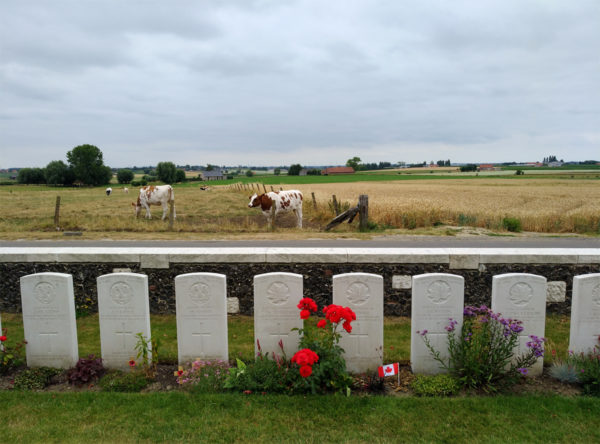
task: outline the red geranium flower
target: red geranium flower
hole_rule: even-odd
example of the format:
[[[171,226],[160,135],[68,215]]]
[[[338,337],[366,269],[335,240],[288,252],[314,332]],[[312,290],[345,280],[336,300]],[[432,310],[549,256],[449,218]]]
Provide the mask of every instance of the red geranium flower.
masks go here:
[[[319,328],[325,328],[327,323],[328,322],[324,319],[318,321],[317,326]]]
[[[3,336],[0,336],[0,341],[3,342],[7,340],[7,337],[5,335],[1,335]]]
[[[301,367],[300,368],[300,374],[304,379],[312,374],[312,367],[308,365],[306,365]]]
[[[310,311],[306,309],[302,309],[300,313],[300,318],[304,320],[304,319],[308,319],[310,316]]]
[[[342,327],[349,333],[351,333],[352,329],[351,323],[347,321],[343,323]]]
[[[128,363],[130,367],[135,367],[136,363],[134,359],[130,359]]]
[[[311,312],[316,312],[317,310],[317,306],[316,302],[312,299],[307,297],[303,298],[302,298],[297,306],[297,308],[301,309],[302,310],[307,310]]]
[[[312,366],[315,362],[319,360],[319,356],[316,353],[309,349],[302,349],[295,353],[291,360],[292,362],[297,363],[300,367],[307,365]]]

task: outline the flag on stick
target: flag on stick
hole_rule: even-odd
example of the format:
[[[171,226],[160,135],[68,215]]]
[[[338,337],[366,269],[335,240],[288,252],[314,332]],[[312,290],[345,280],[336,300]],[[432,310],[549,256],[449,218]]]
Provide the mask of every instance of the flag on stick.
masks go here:
[[[379,378],[380,377],[392,376],[399,373],[399,363],[392,363],[394,364],[389,364],[378,367]]]

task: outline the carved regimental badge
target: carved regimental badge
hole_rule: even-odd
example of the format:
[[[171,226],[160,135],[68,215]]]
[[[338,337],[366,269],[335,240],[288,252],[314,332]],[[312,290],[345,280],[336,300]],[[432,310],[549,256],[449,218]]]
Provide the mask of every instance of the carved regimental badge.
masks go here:
[[[427,297],[429,301],[435,304],[442,304],[446,302],[450,299],[451,295],[451,289],[450,285],[446,282],[439,280],[431,283],[427,290]]]
[[[592,300],[596,305],[600,306],[600,284],[594,287],[592,291]]]
[[[346,293],[347,298],[352,304],[357,305],[361,305],[365,303],[370,297],[370,291],[368,285],[361,282],[354,282],[347,288]]]
[[[288,300],[290,296],[290,292],[289,288],[285,283],[281,282],[273,282],[267,290],[267,298],[272,304],[276,305],[280,305],[285,304]]]
[[[509,293],[510,295],[509,300],[515,305],[520,307],[525,306],[529,303],[533,295],[533,290],[531,286],[526,283],[522,282],[516,284],[511,287]]]
[[[205,304],[209,301],[211,296],[210,289],[209,285],[203,282],[197,282],[192,285],[189,290],[189,296],[193,303],[197,305],[201,305]]]
[[[56,294],[54,286],[48,282],[40,282],[35,286],[34,291],[34,297],[41,303],[47,305],[54,301]]]
[[[118,282],[113,284],[110,290],[110,295],[113,301],[114,302],[119,305],[125,305],[129,303],[133,297],[133,291],[130,285],[124,282]]]

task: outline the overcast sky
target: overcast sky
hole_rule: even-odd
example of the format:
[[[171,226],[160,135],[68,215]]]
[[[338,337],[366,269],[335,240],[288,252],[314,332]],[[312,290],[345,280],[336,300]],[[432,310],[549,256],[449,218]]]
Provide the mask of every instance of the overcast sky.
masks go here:
[[[66,152],[83,143],[94,144],[104,153],[104,163],[112,167],[152,165],[165,160],[178,164],[261,165],[335,165],[357,155],[365,162],[417,162],[446,159],[456,162],[536,161],[551,154],[566,160],[600,159],[600,0],[496,0],[286,1],[282,0],[194,1],[43,1],[1,0],[0,5],[0,168],[45,166],[51,160],[66,160]]]

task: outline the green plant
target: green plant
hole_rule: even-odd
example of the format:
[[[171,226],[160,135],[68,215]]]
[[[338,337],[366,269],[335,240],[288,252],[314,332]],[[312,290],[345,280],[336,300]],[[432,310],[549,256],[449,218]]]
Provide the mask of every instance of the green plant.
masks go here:
[[[80,358],[77,363],[76,366],[68,371],[68,379],[70,384],[79,385],[88,384],[100,378],[106,371],[102,363],[102,359],[91,354],[86,358]]]
[[[253,362],[246,364],[237,358],[237,367],[230,368],[229,373],[224,384],[224,388],[249,394],[254,392],[261,393],[265,392],[276,393],[291,393],[294,389],[294,383],[299,377],[298,372],[292,371],[291,363],[283,357],[273,353],[273,359],[269,359],[268,355],[263,355],[259,348],[258,358]]]
[[[209,360],[202,360],[198,358],[185,368],[181,365],[175,373],[178,383],[181,387],[200,392],[218,392],[223,390],[225,382],[229,373],[228,370],[230,367],[228,362],[220,360],[213,361]]]
[[[114,370],[108,372],[99,380],[98,385],[104,390],[110,392],[139,392],[147,386],[149,382],[148,380],[142,372],[125,372]]]
[[[510,217],[504,217],[502,221],[502,225],[505,230],[512,232],[521,232],[522,230],[522,226],[521,222],[518,218]]]
[[[21,372],[15,377],[14,384],[14,388],[20,390],[40,390],[46,387],[49,383],[52,377],[60,373],[62,370],[46,367],[41,367],[37,368],[27,369]]]
[[[443,357],[439,351],[434,349],[427,336],[427,330],[417,333],[421,335],[434,359],[440,363],[442,368],[446,370],[456,378],[462,386],[477,389],[482,389],[487,392],[494,392],[516,383],[521,376],[525,376],[528,372],[528,368],[535,364],[538,358],[543,357],[543,346],[545,339],[530,334],[531,341],[527,342],[528,351],[520,356],[515,356],[515,351],[520,342],[519,333],[523,331],[522,322],[514,319],[505,319],[485,306],[478,307],[466,306],[463,313],[464,317],[462,328],[457,329],[458,321],[451,319],[446,329],[448,336],[448,358]]]
[[[421,396],[451,396],[456,394],[460,389],[460,384],[453,376],[446,374],[438,374],[436,375],[416,375],[410,385],[416,395]]]
[[[552,376],[562,381],[564,377],[568,376],[568,380],[564,380],[564,382],[578,382],[582,387],[585,394],[596,396],[600,396],[600,346],[596,345],[591,351],[575,353],[570,350],[565,360],[556,357],[554,353],[552,372]],[[561,370],[566,367],[570,370]]]
[[[155,336],[150,340],[147,338],[141,332],[136,334],[137,340],[135,347],[137,353],[136,360],[130,360],[129,364],[132,369],[139,370],[143,372],[147,378],[154,379],[159,359],[160,342],[159,338]]]
[[[578,378],[577,370],[573,365],[566,362],[553,362],[553,363],[549,371],[550,376],[562,382],[567,383],[576,383],[579,381]]]
[[[7,329],[3,327],[0,338],[0,375],[7,374],[9,371],[23,363],[22,350],[23,346],[27,343],[25,341],[17,343],[13,346],[9,346],[7,342]]]

